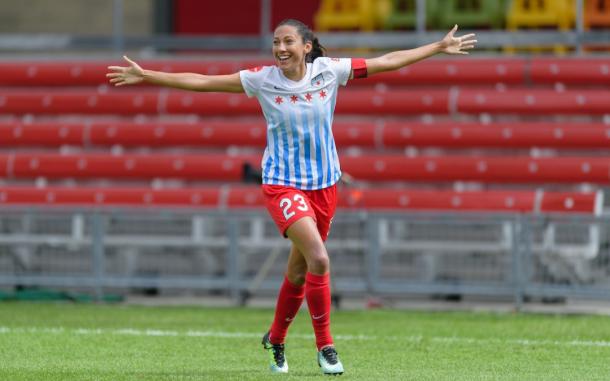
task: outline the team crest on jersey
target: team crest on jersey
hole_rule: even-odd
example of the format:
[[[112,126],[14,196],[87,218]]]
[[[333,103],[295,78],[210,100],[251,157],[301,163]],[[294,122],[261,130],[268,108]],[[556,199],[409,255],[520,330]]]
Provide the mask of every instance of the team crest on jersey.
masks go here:
[[[311,86],[314,86],[319,87],[324,85],[324,78],[322,73],[313,78],[311,81]]]

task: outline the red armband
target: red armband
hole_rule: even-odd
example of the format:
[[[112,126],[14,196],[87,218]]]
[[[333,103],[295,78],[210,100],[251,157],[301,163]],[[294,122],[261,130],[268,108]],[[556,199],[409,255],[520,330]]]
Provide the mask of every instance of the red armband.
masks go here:
[[[351,64],[353,73],[353,77],[354,79],[359,78],[366,78],[367,76],[367,70],[366,63],[365,59],[361,58],[352,58],[351,60]]]

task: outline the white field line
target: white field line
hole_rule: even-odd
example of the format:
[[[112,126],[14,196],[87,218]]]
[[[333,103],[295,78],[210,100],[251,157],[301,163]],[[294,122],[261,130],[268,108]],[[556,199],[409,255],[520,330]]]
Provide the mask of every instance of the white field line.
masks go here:
[[[261,333],[214,331],[199,331],[195,330],[183,331],[148,329],[119,328],[115,329],[91,328],[38,327],[6,327],[0,326],[0,334],[63,334],[86,335],[108,335],[131,336],[162,337],[204,337],[234,339],[252,338],[257,339],[261,338]],[[481,345],[498,344],[503,345],[540,346],[587,347],[595,347],[610,348],[610,341],[598,340],[543,340],[519,338],[492,339],[452,336],[434,336],[430,337],[418,336],[388,336],[354,335],[333,335],[337,341],[367,341],[382,340],[403,341],[411,343],[417,343],[428,342],[444,344],[464,344]],[[307,339],[313,339],[313,334],[291,334],[290,338]]]

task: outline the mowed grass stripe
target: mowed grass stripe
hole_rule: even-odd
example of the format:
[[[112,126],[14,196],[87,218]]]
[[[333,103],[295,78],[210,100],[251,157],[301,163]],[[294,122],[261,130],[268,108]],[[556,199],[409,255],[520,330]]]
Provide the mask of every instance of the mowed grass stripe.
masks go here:
[[[184,332],[150,329],[139,329],[125,328],[121,329],[81,328],[67,329],[63,327],[0,327],[0,334],[63,334],[86,335],[111,335],[177,337],[207,337],[231,339],[261,338],[260,332],[233,332],[211,331],[188,331]],[[484,339],[454,336],[448,337],[433,337],[425,338],[421,336],[392,336],[388,337],[357,335],[334,335],[334,339],[338,341],[350,341],[357,340],[361,341],[382,340],[401,341],[417,343],[427,340],[444,344],[475,345],[512,345],[535,346],[566,346],[589,347],[610,347],[610,341],[572,340],[565,341],[551,340],[533,340],[521,338],[495,339]],[[290,334],[291,338],[306,340],[314,339],[314,334]]]

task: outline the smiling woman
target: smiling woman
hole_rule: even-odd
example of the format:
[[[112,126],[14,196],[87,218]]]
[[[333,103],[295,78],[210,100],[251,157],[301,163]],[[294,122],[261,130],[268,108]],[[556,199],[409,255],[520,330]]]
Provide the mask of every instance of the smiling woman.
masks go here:
[[[476,43],[472,34],[456,38],[457,25],[440,41],[413,49],[393,52],[374,58],[324,58],[325,50],[309,28],[298,20],[288,19],[281,22],[274,31],[272,52],[277,65],[253,68],[228,75],[211,76],[192,73],[168,73],[145,70],[126,57],[129,67],[111,66],[108,76],[116,86],[135,84],[142,82],[195,91],[244,92],[250,97],[256,97],[261,105],[267,124],[267,145],[262,159],[263,179],[262,189],[268,210],[281,233],[292,241],[285,278],[279,292],[273,323],[263,338],[263,346],[270,354],[270,370],[275,373],[288,373],[284,344],[288,328],[305,300],[312,320],[318,352],[318,362],[324,374],[342,374],[345,370],[337,355],[330,329],[330,261],[325,245],[337,203],[336,183],[342,177],[332,131],[333,117],[339,86],[345,86],[350,79],[363,78],[378,73],[397,69],[439,53],[466,54]]]
[[[288,19],[283,21],[277,26],[274,34],[273,47],[273,54],[277,61],[285,76],[293,80],[298,80],[303,77],[305,68],[301,63],[312,63],[319,57],[326,56],[326,49],[319,43],[318,39],[308,27],[300,21],[292,19]],[[305,53],[303,58],[303,52]]]

